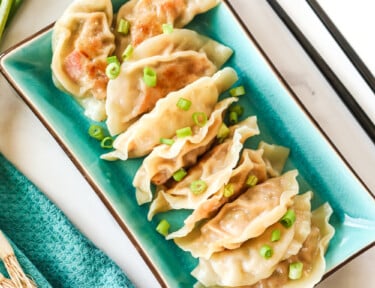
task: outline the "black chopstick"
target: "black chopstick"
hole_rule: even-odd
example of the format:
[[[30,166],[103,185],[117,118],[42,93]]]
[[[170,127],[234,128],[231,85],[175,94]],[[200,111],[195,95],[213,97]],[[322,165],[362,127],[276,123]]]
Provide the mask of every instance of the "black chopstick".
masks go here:
[[[375,93],[375,80],[374,76],[365,64],[335,25],[330,18],[316,0],[306,0],[314,12],[332,36],[360,74],[364,79],[373,92]]]
[[[372,141],[375,144],[375,125],[363,110],[352,95],[332,70],[326,62],[300,30],[286,12],[279,4],[277,0],[267,0],[270,6],[288,28],[318,68],[349,110],[353,115]]]

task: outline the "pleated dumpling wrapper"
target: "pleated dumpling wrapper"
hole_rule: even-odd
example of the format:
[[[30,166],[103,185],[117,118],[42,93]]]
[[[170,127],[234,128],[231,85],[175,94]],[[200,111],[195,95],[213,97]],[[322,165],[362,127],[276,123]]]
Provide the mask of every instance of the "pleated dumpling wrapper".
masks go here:
[[[225,249],[233,249],[237,248],[248,239],[256,237],[262,234],[266,228],[275,223],[284,215],[292,203],[292,199],[298,192],[299,186],[296,177],[298,173],[295,169],[278,177],[269,179],[264,182],[249,189],[242,194],[234,201],[226,204],[222,207],[218,214],[200,227],[195,228],[191,233],[184,237],[174,239],[175,243],[184,250],[192,253],[193,257],[200,257],[208,259],[213,253],[221,251]]]
[[[215,253],[208,259],[201,258],[197,267],[193,270],[192,274],[199,282],[208,287],[216,285],[233,287],[251,285],[272,275],[279,263],[283,260],[292,255],[296,255],[300,249],[295,249],[296,245],[301,248],[310,233],[311,223],[311,199],[312,193],[309,192],[304,194],[296,196],[294,200],[294,204],[290,207],[296,214],[296,222],[290,227],[285,227],[279,222],[277,222],[266,229],[263,234],[244,243],[238,248]],[[272,250],[272,256],[266,258],[259,253],[264,245],[268,245]],[[280,240],[272,242],[272,235],[275,230],[280,231]]]
[[[226,90],[236,82],[238,78],[237,74],[234,69],[228,67],[219,71],[211,77],[202,77],[183,88],[177,91],[169,93],[166,97],[159,100],[152,111],[144,115],[134,123],[123,133],[116,138],[113,144],[115,151],[102,155],[102,158],[108,160],[114,160],[118,159],[125,160],[144,156],[150,153],[155,146],[160,145],[160,138],[172,138],[176,135],[176,131],[184,128],[193,127],[195,123],[192,115],[197,112],[205,113],[209,118],[218,100],[220,93]],[[179,108],[177,104],[180,98],[190,101],[191,105],[188,111]]]
[[[231,49],[217,42],[190,30],[184,29],[179,29],[169,34],[163,34],[147,40],[135,49],[129,61],[124,62],[121,66],[120,74],[116,79],[110,80],[108,85],[106,107],[107,119],[106,123],[110,134],[116,135],[125,131],[129,125],[143,114],[152,110],[159,99],[163,98],[171,92],[176,91],[204,76],[212,76],[228,59],[232,53]],[[144,80],[144,68],[154,70],[157,78],[155,86],[147,86]],[[182,38],[187,36],[187,40]]]
[[[170,24],[172,27],[181,28],[186,25],[198,14],[206,12],[220,3],[220,0],[203,0],[199,1],[193,0],[155,0],[151,1],[147,0],[132,0],[125,3],[118,11],[116,25],[116,54],[120,58],[123,52],[129,44],[135,47],[147,39],[163,33],[163,24]],[[119,32],[118,31],[123,22],[128,27],[127,31]]]
[[[288,259],[284,255],[284,258],[276,267],[272,275],[267,278],[263,279],[252,285],[230,286],[214,285],[208,286],[211,288],[275,288],[312,288],[321,281],[326,269],[326,264],[324,256],[328,247],[330,241],[334,235],[335,231],[333,227],[329,223],[329,219],[333,211],[329,204],[326,203],[312,212],[310,232],[296,255],[289,255]],[[296,263],[302,263],[302,273],[298,279],[291,279],[289,276],[290,270],[290,266]],[[198,283],[193,287],[198,288],[203,288],[205,287],[202,283]],[[292,245],[287,249],[290,250],[295,251]]]
[[[53,74],[53,79],[56,86],[74,96],[85,109],[84,113],[88,117],[97,121],[103,121],[106,117],[105,107],[106,91],[108,80],[105,71],[107,63],[106,59],[115,50],[114,37],[110,29],[113,16],[111,0],[87,1],[89,0],[75,0],[64,12],[60,19],[56,23],[53,30],[52,41],[52,45],[53,53],[51,66]]]
[[[230,104],[231,104],[239,99],[232,97],[223,100],[216,104],[214,110],[211,115],[206,124],[199,128],[198,132],[190,136],[182,138],[177,138],[173,139],[174,143],[170,145],[165,144],[157,146],[153,150],[144,160],[137,172],[133,181],[133,185],[136,189],[136,196],[138,204],[148,203],[152,200],[151,182],[157,185],[161,185],[171,178],[174,173],[183,167],[189,167],[193,165],[197,162],[197,158],[209,149],[214,141],[223,122],[224,113]]]
[[[185,220],[183,227],[167,236],[167,239],[172,239],[178,237],[183,237],[192,231],[197,223],[202,220],[212,217],[222,205],[234,199],[247,188],[246,181],[250,178],[249,174],[256,177],[259,184],[267,179],[267,175],[264,162],[261,157],[262,151],[260,150],[256,151],[249,149],[244,149],[238,165],[232,172],[228,184],[222,185],[220,189],[203,202],[199,204]]]
[[[188,29],[173,29],[173,31],[169,33],[165,33],[149,38],[133,49],[133,50],[130,56],[126,58],[126,61],[135,61],[146,58],[159,55],[165,55],[180,51],[188,51],[188,50],[205,53],[212,63],[217,67],[221,67],[229,58],[234,53],[232,49],[208,37],[198,33],[196,31]]]
[[[149,219],[155,214],[173,209],[196,209],[203,204],[213,195],[220,190],[222,186],[229,182],[233,170],[239,161],[244,142],[250,137],[259,134],[259,130],[257,124],[256,117],[252,116],[230,128],[230,133],[223,143],[216,145],[205,154],[201,158],[198,163],[189,169],[186,176],[180,181],[175,183],[170,187],[161,187],[158,192],[156,197],[150,206]],[[207,187],[202,193],[194,194],[191,190],[191,183],[195,181],[203,181]]]
[[[278,264],[274,272],[270,277],[266,278],[251,286],[245,286],[248,288],[270,288],[274,287],[287,288],[312,288],[321,281],[326,269],[326,264],[324,256],[330,241],[334,235],[335,232],[333,227],[328,222],[333,211],[329,204],[326,203],[312,212],[312,224],[311,231],[306,240],[303,244],[297,255],[291,256]],[[300,279],[292,279],[288,278],[290,265],[294,263],[302,263],[302,273]]]

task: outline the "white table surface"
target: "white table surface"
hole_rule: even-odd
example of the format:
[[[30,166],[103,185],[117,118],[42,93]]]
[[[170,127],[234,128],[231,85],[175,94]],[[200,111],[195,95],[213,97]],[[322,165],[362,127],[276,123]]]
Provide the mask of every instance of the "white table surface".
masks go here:
[[[77,227],[100,248],[106,252],[126,273],[137,287],[144,288],[160,287],[144,262],[126,236],[90,187],[56,142],[29,109],[6,82],[4,78],[0,76],[0,151],[10,160],[54,202],[58,205]],[[257,40],[283,75],[347,160],[371,189],[375,192],[375,147],[307,56],[264,0],[231,0],[233,4],[238,10]],[[2,51],[42,28],[58,18],[71,0],[52,1],[42,0],[32,0],[24,3],[9,29],[5,32],[0,47]],[[359,257],[318,285],[320,288],[335,287],[347,288],[375,287],[375,273],[373,273],[373,264],[375,260],[375,249],[371,249]],[[333,42],[326,39],[325,44],[319,46],[320,52],[328,57],[329,62],[339,70],[342,65],[347,65],[346,60],[339,55]],[[355,70],[346,67],[343,77],[360,97],[366,97],[368,92],[358,78]],[[304,14],[304,7],[295,4],[305,1],[294,0],[290,2],[282,1],[294,13],[305,15],[299,20],[301,25],[309,25],[311,19]],[[324,33],[316,22],[307,34],[312,39],[318,41]],[[374,45],[366,42],[362,45]]]

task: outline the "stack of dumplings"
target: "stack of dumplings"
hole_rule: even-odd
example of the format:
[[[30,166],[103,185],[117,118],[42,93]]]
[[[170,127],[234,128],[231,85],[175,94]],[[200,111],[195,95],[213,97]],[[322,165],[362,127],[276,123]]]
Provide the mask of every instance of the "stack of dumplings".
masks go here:
[[[205,12],[219,4],[220,0],[135,0],[127,1],[114,16],[110,0],[93,1],[75,0],[56,23],[53,34],[53,57],[51,66],[56,86],[73,96],[83,108],[86,116],[92,120],[105,122],[109,132],[114,138],[113,151],[101,155],[101,159],[125,161],[130,158],[144,158],[133,180],[137,205],[149,204],[148,220],[152,221],[155,215],[180,210],[190,211],[179,228],[162,232],[167,240],[173,240],[177,246],[198,259],[198,265],[191,273],[197,280],[196,287],[236,287],[241,288],[312,287],[319,282],[325,271],[324,254],[335,231],[328,222],[333,209],[327,203],[312,212],[311,207],[312,191],[301,193],[297,180],[298,170],[283,172],[289,153],[289,148],[262,142],[253,150],[244,144],[248,139],[260,134],[256,116],[243,117],[229,126],[226,115],[239,101],[239,97],[220,97],[239,80],[236,70],[229,67],[223,67],[234,51],[229,47],[194,31],[184,28],[197,14]],[[108,67],[113,61],[119,65],[115,75],[108,75]],[[146,82],[145,76],[154,77],[153,82]]]

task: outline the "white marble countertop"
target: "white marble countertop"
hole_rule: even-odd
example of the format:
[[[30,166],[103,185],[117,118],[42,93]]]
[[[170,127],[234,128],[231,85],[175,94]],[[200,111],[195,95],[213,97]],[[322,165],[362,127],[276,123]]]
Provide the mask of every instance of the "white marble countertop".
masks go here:
[[[49,133],[7,83],[4,78],[0,76],[0,151],[20,169],[30,179],[45,192],[50,199],[57,204],[78,228],[100,248],[106,252],[126,273],[138,288],[161,287],[128,239],[88,184]],[[231,0],[233,4],[238,10],[257,40],[282,74],[350,164],[363,179],[373,192],[375,190],[375,180],[373,176],[375,165],[375,147],[320,73],[268,5],[265,0]],[[56,1],[32,0],[24,3],[12,24],[3,36],[0,52],[13,45],[57,19],[71,0]],[[375,275],[372,270],[375,259],[374,247],[319,284],[320,288],[337,287],[345,288],[364,287],[373,287],[375,283]],[[319,46],[320,52],[326,56],[332,65],[339,70],[346,61],[337,51],[334,43],[325,38],[324,45]],[[350,88],[362,97],[366,97],[366,90],[359,81],[356,71],[345,66],[345,73],[341,76],[349,82]],[[324,36],[316,22],[307,32],[314,42]],[[305,13],[302,6],[294,5],[305,1],[295,0],[288,5],[297,15]],[[309,25],[309,16],[300,19],[302,25]]]

